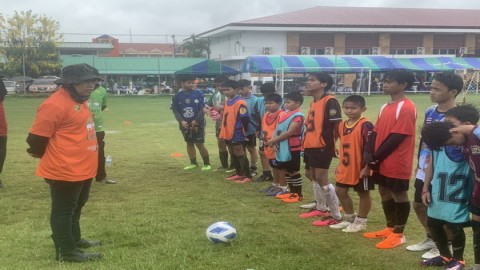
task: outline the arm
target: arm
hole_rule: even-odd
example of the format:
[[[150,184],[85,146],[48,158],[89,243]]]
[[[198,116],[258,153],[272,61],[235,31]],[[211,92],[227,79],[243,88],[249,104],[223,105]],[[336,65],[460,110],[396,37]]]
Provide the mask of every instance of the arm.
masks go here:
[[[197,113],[197,117],[191,122],[192,126],[196,127],[200,125],[200,123],[204,123],[204,116],[205,114],[203,108],[204,110],[205,104],[205,99],[201,91],[199,91],[197,92],[199,97],[198,98],[199,102],[198,107],[199,105],[199,109]]]
[[[250,123],[250,117],[249,117],[246,105],[241,105],[239,109],[238,116],[239,117],[244,130],[247,131]]]
[[[267,147],[268,146],[272,146],[276,144],[293,136],[298,129],[300,129],[303,123],[303,121],[299,122],[292,122],[289,127],[287,131],[283,133],[278,136],[273,138],[270,141],[266,142]]]
[[[375,138],[373,130],[373,124],[370,122],[365,122],[362,127],[363,150],[363,164],[365,166],[361,169],[359,177],[362,178],[371,176],[371,170],[369,166],[368,168],[368,161],[367,163],[368,158],[372,156],[374,149],[374,144]]]
[[[29,133],[27,138],[26,141],[29,145],[30,146],[27,150],[28,154],[33,157],[37,158],[41,158],[45,152],[46,148],[48,144],[49,138],[33,134],[34,133]]]
[[[430,158],[427,166],[425,169],[425,176],[424,183],[422,191],[422,201],[424,205],[428,207],[428,206],[431,201],[430,187],[432,179],[433,179],[433,164],[432,159],[434,158]]]
[[[391,133],[373,154],[371,159],[373,160],[369,162],[369,167],[373,169],[375,167],[389,156],[393,151],[397,149],[400,144],[406,139],[408,135],[405,134]]]
[[[183,117],[180,112],[178,108],[178,99],[177,94],[172,98],[171,109],[173,113],[175,118],[181,127],[186,128],[188,128],[188,123],[185,121],[184,121]]]

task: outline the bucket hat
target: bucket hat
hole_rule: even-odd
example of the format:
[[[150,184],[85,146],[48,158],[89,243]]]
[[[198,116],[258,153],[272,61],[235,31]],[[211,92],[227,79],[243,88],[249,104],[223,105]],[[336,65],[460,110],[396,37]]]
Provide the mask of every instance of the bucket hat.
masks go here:
[[[87,64],[74,64],[76,65],[71,65],[63,68],[61,78],[55,81],[55,83],[60,85],[73,84],[77,84],[85,81],[97,79],[98,80],[103,80],[99,73],[97,69]]]

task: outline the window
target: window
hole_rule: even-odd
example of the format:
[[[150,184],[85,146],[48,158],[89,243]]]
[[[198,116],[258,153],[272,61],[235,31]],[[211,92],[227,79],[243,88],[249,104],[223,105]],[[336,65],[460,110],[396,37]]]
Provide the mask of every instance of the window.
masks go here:
[[[345,55],[368,55],[372,54],[371,49],[360,48],[357,48],[353,49],[346,49],[345,51]]]
[[[397,49],[394,48],[390,49],[390,54],[395,55],[413,55],[417,54],[417,49],[409,48],[411,49]]]
[[[325,55],[325,49],[323,48],[319,49],[321,48],[311,48],[310,53],[312,55]]]
[[[458,49],[448,48],[450,49],[435,49],[434,47],[433,52],[433,54],[448,55],[456,55],[458,51]]]

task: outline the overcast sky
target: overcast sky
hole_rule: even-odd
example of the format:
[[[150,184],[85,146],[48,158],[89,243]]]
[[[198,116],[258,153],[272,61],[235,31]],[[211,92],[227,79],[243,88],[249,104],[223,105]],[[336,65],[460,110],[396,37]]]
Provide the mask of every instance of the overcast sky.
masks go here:
[[[64,41],[81,41],[90,42],[91,38],[103,34],[108,34],[117,38],[122,42],[153,42],[157,43],[172,42],[171,35],[175,34],[178,42],[192,34],[196,34],[234,22],[304,9],[316,6],[326,6],[330,5],[341,6],[390,7],[441,8],[470,9],[480,9],[480,1],[476,0],[382,0],[331,0],[327,1],[321,0],[199,0],[77,0],[0,0],[1,6],[0,12],[7,17],[12,16],[15,11],[26,11],[31,10],[37,14],[43,14],[60,23],[61,30],[64,34]]]

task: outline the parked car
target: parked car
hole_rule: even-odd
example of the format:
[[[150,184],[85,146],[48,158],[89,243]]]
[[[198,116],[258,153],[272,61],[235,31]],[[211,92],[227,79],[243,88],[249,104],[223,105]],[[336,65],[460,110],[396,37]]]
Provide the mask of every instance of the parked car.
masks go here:
[[[7,94],[10,94],[15,93],[16,89],[16,83],[17,82],[13,81],[6,80],[4,81],[3,82],[6,88],[7,92]]]
[[[28,87],[28,92],[33,93],[51,93],[57,90],[57,84],[55,84],[55,80],[59,79],[58,78],[58,77],[49,76],[47,77],[42,77],[34,80],[32,84]]]

